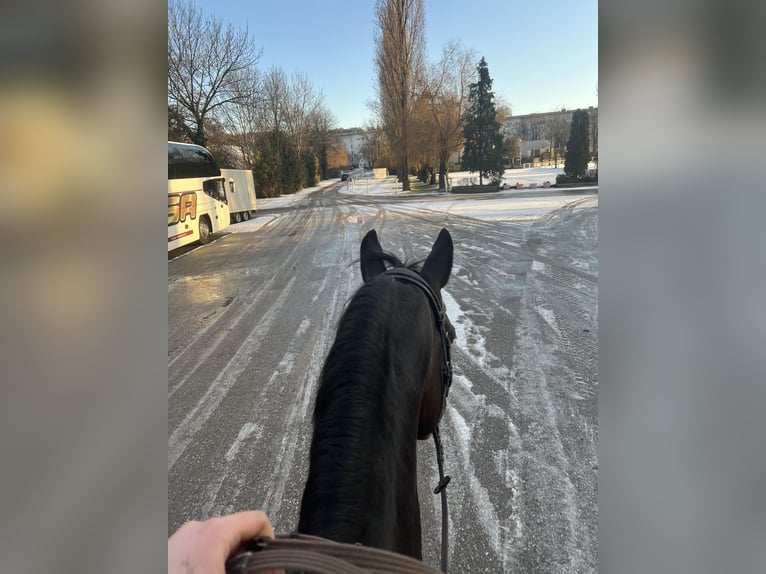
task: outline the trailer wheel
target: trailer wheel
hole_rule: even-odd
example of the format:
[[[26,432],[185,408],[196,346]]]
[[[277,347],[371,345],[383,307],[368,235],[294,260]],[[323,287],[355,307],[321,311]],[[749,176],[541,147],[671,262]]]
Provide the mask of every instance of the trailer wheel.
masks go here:
[[[199,233],[200,237],[199,242],[204,245],[210,241],[211,228],[210,223],[207,217],[201,217],[199,221]]]
[[[234,221],[235,223],[239,223],[242,221],[242,217],[241,213],[238,212],[233,215]]]
[[[248,211],[246,211],[242,213],[244,221],[248,221],[250,218],[250,212]]]

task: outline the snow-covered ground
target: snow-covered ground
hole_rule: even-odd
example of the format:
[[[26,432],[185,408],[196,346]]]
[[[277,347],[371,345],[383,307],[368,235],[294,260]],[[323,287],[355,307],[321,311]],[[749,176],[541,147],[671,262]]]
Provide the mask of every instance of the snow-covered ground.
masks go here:
[[[321,181],[317,186],[305,188],[296,193],[273,198],[261,198],[257,199],[257,206],[258,210],[290,207],[302,201],[311,193],[337,183],[339,178]],[[253,232],[259,230],[279,217],[278,213],[276,214],[260,214],[251,220],[231,225],[227,228],[227,232]]]
[[[504,222],[518,222],[535,220],[573,201],[573,196],[563,194],[537,198],[533,197],[514,197],[454,199],[450,197],[440,201],[409,202],[397,205],[390,205],[386,208],[391,211],[398,211],[427,210],[469,217],[485,221]]]
[[[521,182],[525,188],[521,190],[513,189],[499,191],[484,195],[444,194],[437,191],[429,192],[403,193],[394,176],[383,179],[357,178],[341,187],[339,191],[345,194],[374,197],[409,197],[409,201],[390,205],[387,209],[405,211],[424,210],[465,216],[486,221],[530,221],[545,215],[572,201],[571,188],[569,192],[542,188],[544,181],[555,183],[556,174],[563,173],[563,168],[531,168],[527,169],[506,170],[502,181],[511,185]],[[290,195],[258,200],[258,210],[289,207],[303,200],[310,193],[337,183],[338,179],[324,180],[318,185]],[[260,229],[278,218],[280,214],[264,213],[249,221],[232,225],[227,229],[231,232],[252,232]],[[478,173],[457,172],[449,175],[453,185],[468,184],[473,177],[478,183]],[[579,190],[597,190],[596,186],[579,188]],[[423,197],[423,201],[412,201],[412,196]],[[529,189],[530,182],[538,184],[537,189]]]
[[[530,193],[529,184],[537,184],[539,190],[547,180],[552,184],[555,184],[556,176],[564,173],[563,167],[559,168],[533,168],[506,170],[503,175],[502,182],[514,187],[518,182],[524,185],[524,190],[502,190],[503,194],[508,195],[521,192]],[[340,191],[344,193],[367,195],[401,195],[401,186],[393,175],[383,179],[376,179],[361,177],[351,180]],[[478,172],[461,171],[449,173],[450,186],[465,185],[479,185],[479,176]],[[429,192],[410,192],[414,194],[421,195]],[[485,177],[484,184],[488,183]],[[434,193],[439,191],[434,189]]]
[[[317,186],[305,188],[296,193],[273,198],[267,198],[257,199],[257,203],[258,209],[271,209],[291,206],[303,200],[308,194],[336,183],[340,180],[336,177],[335,179],[325,180],[321,181]]]

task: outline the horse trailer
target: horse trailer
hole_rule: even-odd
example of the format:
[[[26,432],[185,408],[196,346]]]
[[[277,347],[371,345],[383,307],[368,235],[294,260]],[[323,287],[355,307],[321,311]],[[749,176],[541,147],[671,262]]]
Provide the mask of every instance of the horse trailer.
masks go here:
[[[227,195],[231,219],[231,223],[236,223],[249,220],[255,213],[257,209],[257,204],[253,174],[251,170],[221,169],[221,175],[225,178]]]

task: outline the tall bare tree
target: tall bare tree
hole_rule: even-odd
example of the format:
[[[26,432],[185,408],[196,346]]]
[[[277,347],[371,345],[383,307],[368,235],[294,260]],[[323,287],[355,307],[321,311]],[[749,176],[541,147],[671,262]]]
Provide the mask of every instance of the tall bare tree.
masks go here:
[[[245,70],[255,66],[260,58],[260,52],[256,51],[247,30],[235,30],[231,24],[224,25],[217,17],[204,15],[192,0],[170,0],[168,6],[168,103],[181,114],[186,131],[193,142],[203,146],[206,142],[205,120],[223,106],[237,101],[241,94],[231,88],[232,79]]]
[[[450,41],[443,49],[440,61],[430,67],[423,92],[430,109],[437,146],[439,177],[439,189],[446,190],[446,181],[449,165],[449,158],[452,153],[462,149],[463,141],[463,116],[466,108],[468,95],[476,58],[475,53],[455,41]]]
[[[375,34],[376,48],[376,64],[378,75],[378,109],[382,125],[397,158],[397,171],[404,190],[409,190],[409,159],[411,151],[412,124],[411,120],[418,83],[424,65],[425,43],[425,20],[423,0],[377,0],[375,12],[378,27]]]

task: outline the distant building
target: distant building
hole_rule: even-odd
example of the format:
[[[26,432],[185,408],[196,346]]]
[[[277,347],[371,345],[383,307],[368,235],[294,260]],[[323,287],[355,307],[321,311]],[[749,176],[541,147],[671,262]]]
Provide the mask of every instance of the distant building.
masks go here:
[[[575,110],[560,110],[553,112],[543,112],[535,114],[528,114],[521,116],[514,116],[507,119],[502,126],[503,137],[514,137],[521,138],[522,143],[521,147],[522,157],[535,157],[535,150],[545,149],[545,145],[539,144],[548,139],[547,125],[558,120],[564,120],[568,125],[572,123],[572,115]],[[590,132],[589,136],[590,144],[590,155],[598,158],[598,109],[592,106],[588,108]],[[549,141],[546,146],[551,146]]]
[[[550,140],[540,139],[538,140],[522,141],[521,146],[521,154],[522,160],[541,156],[541,153],[551,148],[551,144]]]
[[[360,167],[364,168],[368,167],[364,158],[363,149],[367,141],[368,136],[371,132],[360,130],[346,130],[338,133],[338,137],[340,141],[344,146],[348,153],[352,167],[356,168]]]
[[[567,125],[571,124],[572,117],[574,110],[555,111],[513,116],[505,121],[501,128],[504,138],[520,138],[522,142],[521,147],[521,155],[523,160],[530,158],[540,157],[546,149],[550,149],[551,143],[548,138],[547,127],[550,123],[563,120]],[[589,114],[589,148],[591,157],[598,157],[598,108],[590,106],[587,110]]]

